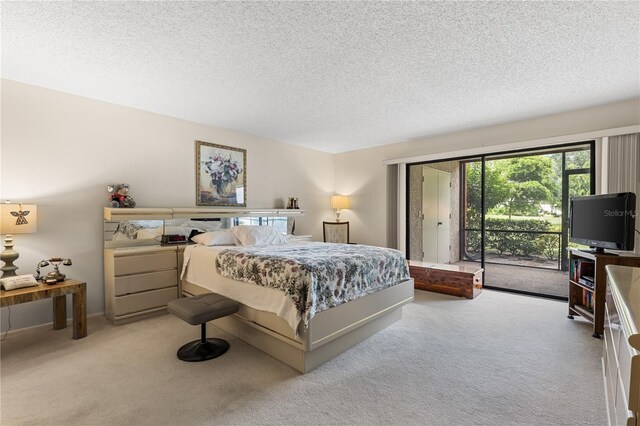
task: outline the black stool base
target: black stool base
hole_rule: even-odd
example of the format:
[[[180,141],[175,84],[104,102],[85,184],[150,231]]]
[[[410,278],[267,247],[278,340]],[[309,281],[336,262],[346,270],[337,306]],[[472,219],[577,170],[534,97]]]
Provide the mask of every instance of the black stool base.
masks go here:
[[[190,362],[200,362],[215,358],[225,353],[229,348],[229,343],[223,339],[215,338],[209,338],[204,342],[201,340],[196,340],[182,346],[177,352],[177,356],[180,360]]]

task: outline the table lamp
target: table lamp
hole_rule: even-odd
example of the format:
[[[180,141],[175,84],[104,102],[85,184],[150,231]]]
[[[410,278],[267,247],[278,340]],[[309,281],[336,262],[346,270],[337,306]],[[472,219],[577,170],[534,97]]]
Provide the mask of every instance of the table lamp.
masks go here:
[[[331,207],[336,210],[336,222],[340,222],[340,209],[348,209],[350,206],[349,197],[342,195],[332,195],[331,198]]]
[[[12,263],[20,256],[17,252],[13,250],[13,241],[12,234],[35,233],[37,228],[37,206],[30,204],[8,204],[0,204],[0,234],[5,234],[4,245],[4,249],[0,255],[0,260],[5,263],[0,269],[4,278],[18,275],[14,272],[19,268]]]

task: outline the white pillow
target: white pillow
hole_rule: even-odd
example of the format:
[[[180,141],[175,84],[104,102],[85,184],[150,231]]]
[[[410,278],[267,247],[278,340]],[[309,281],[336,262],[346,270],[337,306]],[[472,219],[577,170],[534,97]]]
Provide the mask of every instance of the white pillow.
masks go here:
[[[227,230],[223,230],[219,231],[215,231],[199,234],[191,238],[191,240],[199,244],[208,246],[225,245],[236,245],[236,241],[233,233]]]
[[[270,226],[239,225],[230,229],[242,246],[267,245],[286,244],[286,240],[283,234],[278,231],[274,228]]]
[[[215,231],[221,229],[222,225],[222,221],[203,221],[187,220],[181,224],[181,226],[195,228],[205,232],[210,231]]]

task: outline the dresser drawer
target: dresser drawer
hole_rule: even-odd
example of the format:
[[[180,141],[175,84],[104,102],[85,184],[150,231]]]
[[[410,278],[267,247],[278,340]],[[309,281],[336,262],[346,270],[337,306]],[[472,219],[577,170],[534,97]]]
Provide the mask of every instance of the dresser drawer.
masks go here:
[[[176,269],[132,275],[122,276],[115,278],[115,295],[118,296],[145,291],[165,288],[177,285],[178,277]]]
[[[606,362],[605,373],[610,386],[609,391],[611,391],[613,400],[615,401],[618,384],[618,369],[616,356],[613,346],[610,341],[610,334],[605,334],[605,343],[607,354],[606,358]]]
[[[606,395],[607,399],[606,403],[608,414],[609,425],[616,425],[616,411],[615,406],[616,390],[612,386],[612,380],[606,378],[604,385],[606,388]]]
[[[604,335],[607,342],[607,350],[609,354],[609,361],[612,366],[613,371],[618,369],[618,353],[619,349],[618,344],[614,339],[613,332],[615,331],[608,322],[608,315],[609,314],[605,313],[605,320]]]
[[[618,379],[619,384],[616,391],[616,405],[615,409],[616,413],[617,423],[618,426],[635,426],[636,424],[635,420],[636,420],[634,413],[628,410],[628,405],[626,395],[623,389],[621,388],[620,383],[621,381],[619,376]]]
[[[631,361],[630,382],[628,395],[629,409],[637,413],[640,412],[640,355],[636,355],[632,356]]]
[[[620,344],[626,344],[626,342],[621,342],[620,339],[621,329],[622,329],[618,312],[615,305],[610,293],[607,293],[607,300],[605,304],[605,321],[608,321],[610,323],[612,338],[614,344],[617,352],[618,348]]]
[[[114,271],[116,276],[128,275],[161,270],[166,269],[177,269],[177,258],[175,252],[159,252],[150,254],[127,256],[115,257],[114,262]]]
[[[178,298],[177,286],[158,290],[147,291],[135,294],[116,297],[115,302],[114,315],[119,316],[154,308],[165,306],[170,301]]]
[[[625,391],[625,395],[629,396],[629,386],[631,370],[631,355],[629,345],[623,344],[617,347],[618,363],[619,373],[621,376],[623,387]]]

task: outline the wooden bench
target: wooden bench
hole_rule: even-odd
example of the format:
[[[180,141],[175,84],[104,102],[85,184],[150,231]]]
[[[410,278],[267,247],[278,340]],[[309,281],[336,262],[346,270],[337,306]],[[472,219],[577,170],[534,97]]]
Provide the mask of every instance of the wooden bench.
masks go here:
[[[410,275],[414,280],[414,287],[418,289],[467,298],[472,299],[481,293],[483,285],[483,269],[474,267],[443,264],[436,264],[425,262],[409,260],[409,267]]]

